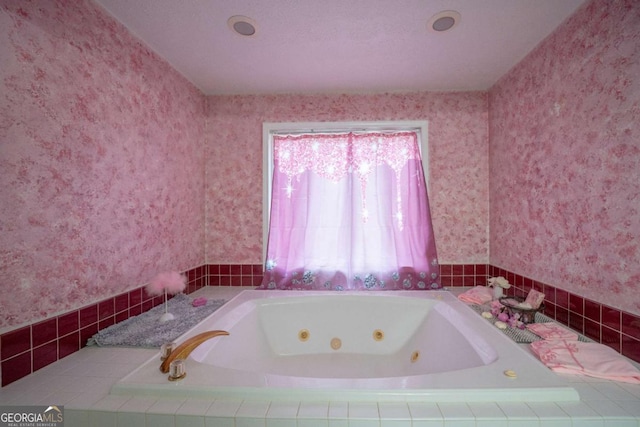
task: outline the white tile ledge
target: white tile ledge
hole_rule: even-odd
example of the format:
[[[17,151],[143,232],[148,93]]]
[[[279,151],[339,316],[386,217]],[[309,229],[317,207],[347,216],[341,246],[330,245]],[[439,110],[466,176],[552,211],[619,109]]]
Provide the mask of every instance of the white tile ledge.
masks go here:
[[[70,427],[113,425],[126,426],[135,421],[137,426],[144,417],[147,426],[163,425],[181,427],[196,425],[206,427],[212,426],[271,425],[275,422],[298,427],[315,426],[392,426],[503,425],[567,425],[640,427],[640,385],[629,384],[576,376],[563,376],[581,395],[582,402],[534,403],[445,403],[429,402],[417,403],[385,402],[368,404],[340,402],[294,403],[245,401],[224,399],[165,399],[148,397],[108,395],[109,388],[120,378],[108,375],[114,371],[114,363],[136,366],[154,355],[157,350],[85,347],[78,352],[16,382],[0,389],[0,404],[29,405],[52,403],[65,405],[65,426]],[[216,297],[216,288],[204,289],[211,298]],[[78,372],[83,372],[89,381],[78,381]],[[227,296],[231,290],[227,288],[223,290]]]

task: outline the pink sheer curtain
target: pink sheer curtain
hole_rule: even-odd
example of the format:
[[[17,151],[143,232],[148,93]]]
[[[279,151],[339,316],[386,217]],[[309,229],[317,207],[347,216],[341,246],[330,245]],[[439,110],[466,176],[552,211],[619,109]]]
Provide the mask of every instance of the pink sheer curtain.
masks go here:
[[[439,270],[426,189],[416,132],[397,132],[392,133],[340,134],[321,134],[286,136],[274,136],[274,166],[270,226],[264,277],[261,289],[318,289],[337,290],[360,289],[440,289]]]

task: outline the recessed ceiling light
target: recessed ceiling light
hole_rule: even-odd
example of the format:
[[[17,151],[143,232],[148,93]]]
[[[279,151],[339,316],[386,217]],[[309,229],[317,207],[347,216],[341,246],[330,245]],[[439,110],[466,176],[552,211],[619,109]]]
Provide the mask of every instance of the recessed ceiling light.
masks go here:
[[[253,36],[256,32],[256,24],[252,19],[245,16],[237,15],[229,18],[227,22],[230,28],[236,33],[243,36]]]
[[[454,27],[460,22],[461,18],[460,12],[453,11],[442,11],[432,16],[428,23],[428,28],[433,31],[438,32],[444,32],[450,30]]]

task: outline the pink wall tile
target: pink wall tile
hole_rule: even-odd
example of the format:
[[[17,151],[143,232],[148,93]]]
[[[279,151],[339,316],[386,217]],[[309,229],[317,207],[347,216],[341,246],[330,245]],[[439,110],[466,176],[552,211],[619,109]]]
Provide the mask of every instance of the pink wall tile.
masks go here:
[[[556,284],[566,291],[640,315],[640,144],[640,2],[633,0],[595,0],[587,3],[500,80],[489,92],[490,176],[490,263],[545,282]]]
[[[135,316],[141,313],[142,313],[142,304],[138,304],[138,305],[133,306],[129,309],[129,313],[130,317],[133,316]]]
[[[83,327],[96,323],[98,320],[98,304],[94,304],[83,308],[79,310],[80,322],[80,326]]]
[[[585,321],[584,317],[576,313],[570,311],[569,313],[568,324],[571,328],[581,334],[584,334]]]
[[[38,370],[58,360],[58,342],[55,340],[50,342],[39,347],[35,347],[32,354],[33,360],[33,371]]]
[[[589,318],[598,323],[602,322],[601,321],[601,307],[599,303],[592,301],[586,298],[584,302],[585,304],[585,317]]]
[[[127,310],[129,306],[129,298],[128,294],[123,294],[116,296],[116,297],[114,301],[115,305],[114,307],[115,311],[115,313],[119,313],[123,311],[123,310]]]
[[[584,315],[584,298],[581,297],[574,294],[570,294],[569,297],[569,307],[571,311],[576,313],[580,315]]]
[[[114,298],[110,298],[104,301],[103,301],[98,304],[98,320],[100,321],[111,316],[115,313],[114,304]]]
[[[207,193],[207,241],[216,243],[207,248],[207,263],[255,264],[262,262],[262,122],[413,120],[427,120],[429,124],[430,201],[439,259],[443,262],[470,263],[488,263],[488,171],[487,94],[482,92],[462,93],[423,93],[356,95],[275,95],[253,96],[209,96],[210,108],[208,142],[206,157],[208,172]]]
[[[601,312],[602,320],[602,324],[616,330],[621,330],[621,311],[617,309],[604,305]]]
[[[39,346],[46,343],[56,339],[58,335],[57,332],[57,318],[52,318],[32,325],[32,341],[29,345],[34,347]]]
[[[75,310],[67,314],[58,317],[58,336],[63,336],[73,331],[78,330],[79,326],[79,311]]]
[[[586,334],[584,335],[597,342],[600,342],[601,338],[601,327],[600,323],[589,319],[585,319],[584,332]]]
[[[621,353],[621,334],[618,330],[614,330],[609,328],[605,326],[602,326],[601,331],[601,342]]]
[[[32,358],[31,351],[29,351],[1,362],[0,368],[2,372],[2,386],[7,385],[31,373],[32,365]]]
[[[623,335],[621,345],[622,348],[621,353],[625,356],[630,358],[634,360],[640,360],[640,339],[634,339],[630,337]]]
[[[8,295],[20,289],[20,298],[0,298],[0,330],[7,330],[141,286],[164,269],[185,269],[204,261],[204,148],[207,98],[91,0],[19,2],[4,0],[0,6],[0,94],[0,138],[2,150],[0,157],[0,257],[2,266],[1,295]]]
[[[629,313],[622,313],[622,332],[640,341],[640,317],[633,315]]]
[[[115,316],[110,316],[100,320],[98,323],[98,329],[101,330],[106,328],[114,324],[115,324]],[[150,305],[148,309],[152,308]]]
[[[31,347],[31,326],[27,326],[12,331],[2,335],[0,350],[0,360],[4,360],[30,349]]]
[[[65,357],[79,350],[80,346],[80,336],[79,331],[75,331],[75,332],[60,338],[58,342],[58,357],[61,358]]]
[[[129,292],[129,302],[130,306],[134,306],[140,304],[142,301],[142,289],[138,288],[133,290]]]
[[[555,302],[558,307],[567,308],[568,310],[569,306],[569,294],[566,290],[562,289],[556,289],[555,296]]]
[[[129,318],[129,310],[127,309],[116,314],[114,319],[116,324],[117,323],[118,323],[125,320]]]
[[[90,338],[98,332],[98,323],[94,323],[86,327],[80,329],[80,342],[83,347],[85,346],[89,338]]]

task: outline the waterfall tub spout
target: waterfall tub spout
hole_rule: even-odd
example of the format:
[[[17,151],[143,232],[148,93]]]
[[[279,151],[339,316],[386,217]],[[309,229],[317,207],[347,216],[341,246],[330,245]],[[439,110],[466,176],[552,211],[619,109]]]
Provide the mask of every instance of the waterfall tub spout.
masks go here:
[[[171,382],[158,372],[158,354],[112,386],[111,393],[185,398],[192,397],[303,401],[397,401],[538,402],[579,401],[578,393],[536,359],[532,354],[506,336],[447,291],[387,291],[365,292],[247,290],[242,292],[176,341],[178,345],[188,347],[197,342],[190,352],[181,356],[189,375],[177,382]],[[223,339],[199,339],[198,335],[211,330],[229,331]]]
[[[170,353],[166,359],[164,359],[160,367],[160,371],[164,373],[169,372],[170,363],[177,359],[185,359],[190,355],[192,351],[204,342],[215,337],[223,335],[229,335],[228,331],[214,330],[201,333],[186,340]]]

